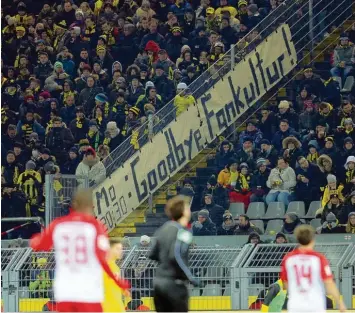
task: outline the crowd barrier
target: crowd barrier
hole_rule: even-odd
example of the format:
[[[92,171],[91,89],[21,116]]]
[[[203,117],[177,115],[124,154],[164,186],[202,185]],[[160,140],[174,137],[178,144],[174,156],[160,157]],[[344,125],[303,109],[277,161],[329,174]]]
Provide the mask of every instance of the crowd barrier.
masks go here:
[[[243,246],[227,248],[223,247],[193,246],[190,253],[189,266],[194,276],[202,282],[202,286],[198,288],[189,285],[190,297],[190,310],[199,311],[244,310],[252,307],[257,299],[263,299],[269,286],[279,278],[281,260],[286,253],[292,251],[296,245],[292,244],[279,245],[273,244],[263,244],[255,246],[248,244]],[[2,304],[4,312],[36,312],[43,311],[47,302],[53,300],[52,280],[55,264],[53,252],[34,252],[29,248],[1,249],[2,273],[1,277],[2,289]],[[138,309],[137,304],[143,305],[154,311],[153,294],[153,281],[157,263],[148,259],[149,247],[136,246],[129,248],[125,248],[123,258],[118,263],[121,269],[121,275],[130,281],[132,286],[131,292],[132,297],[124,299],[125,305],[130,309]],[[355,245],[351,243],[320,243],[316,245],[316,250],[322,252],[329,259],[334,278],[348,308],[355,308]]]

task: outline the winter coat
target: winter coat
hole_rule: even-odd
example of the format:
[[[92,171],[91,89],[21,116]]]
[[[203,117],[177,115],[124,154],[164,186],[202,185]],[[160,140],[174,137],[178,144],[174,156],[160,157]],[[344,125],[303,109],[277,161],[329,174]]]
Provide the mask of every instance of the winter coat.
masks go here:
[[[242,145],[245,139],[248,138],[252,139],[252,141],[255,147],[259,147],[259,143],[263,137],[263,136],[262,132],[258,129],[254,130],[256,131],[250,132],[246,130],[241,132],[239,136],[239,144]]]
[[[267,194],[269,192],[269,188],[267,186],[267,181],[271,171],[269,168],[266,168],[264,172],[259,171],[259,170],[255,172],[251,179],[250,186],[251,192],[258,196],[262,196]],[[258,188],[259,185],[262,188]]]
[[[269,166],[271,167],[275,167],[277,165],[277,161],[279,156],[279,154],[275,147],[274,146],[270,146],[272,147],[268,150],[267,151],[261,150],[258,156],[258,158],[263,158],[269,160],[270,164]]]
[[[146,46],[149,41],[154,41],[160,48],[164,48],[165,46],[165,41],[164,37],[157,32],[155,33],[149,33],[143,36],[143,37],[140,44],[140,48],[141,50],[145,49]]]
[[[250,222],[245,226],[238,225],[235,230],[235,235],[248,235],[254,232],[259,233],[257,234],[262,234],[262,231],[260,229]]]
[[[155,76],[153,82],[157,90],[157,92],[162,98],[163,103],[168,103],[175,95],[175,89],[174,84],[172,80],[168,78],[166,74],[163,74],[161,77]]]
[[[202,228],[201,228],[197,226],[201,223],[197,222],[194,222],[192,225],[192,229],[194,237],[195,236],[212,236],[217,235],[216,225],[212,222],[210,218],[209,218],[203,223],[202,224]]]
[[[40,80],[43,85],[45,81],[53,72],[53,66],[49,60],[48,62],[44,64],[40,63],[34,68],[34,73],[36,77],[36,78],[40,79]]]
[[[100,93],[103,93],[103,89],[104,88],[95,86],[92,88],[86,87],[80,92],[79,99],[79,105],[83,106],[85,111],[85,115],[90,115],[92,111],[95,106],[95,96]]]
[[[229,196],[227,190],[221,186],[215,186],[215,188],[209,188],[211,189],[205,188],[205,189],[202,193],[201,200],[202,198],[201,205],[202,206],[204,206],[204,198],[206,194],[210,194],[213,196],[213,200],[216,205],[220,206],[226,210],[228,209],[230,204],[229,200]]]
[[[44,89],[50,91],[48,92],[58,91],[59,86],[63,86],[66,79],[70,78],[70,76],[66,73],[64,72],[60,74],[64,74],[65,77],[63,78],[59,78],[58,74],[55,72],[53,72],[51,76],[48,77],[45,81],[45,85]]]
[[[196,100],[195,99],[192,95],[185,95],[185,96],[178,94],[180,95],[176,95],[174,99],[174,105],[176,109],[176,117],[180,115],[182,113],[186,111],[188,107],[194,104]]]
[[[277,168],[272,169],[270,173],[269,177],[267,181],[267,185],[270,189],[270,193],[280,192],[284,192],[291,193],[292,189],[296,186],[296,176],[294,171],[289,165],[286,169],[282,170],[280,170]],[[273,186],[273,183],[277,181],[281,181],[281,185]]]
[[[106,177],[106,170],[104,164],[100,161],[99,157],[97,157],[92,161],[90,161],[84,156],[83,160],[80,162],[76,170],[75,175],[78,176],[86,177],[88,178],[90,182],[95,182],[93,183],[98,184],[104,181]],[[79,180],[79,184],[82,184],[81,180]]]
[[[353,62],[352,61],[355,57],[355,46],[354,44],[350,42],[347,46],[343,46],[339,45],[335,48],[334,53],[334,66],[339,66],[340,61],[341,62],[345,62],[345,65],[348,66],[353,66]]]
[[[181,49],[183,46],[188,44],[188,40],[185,38],[181,36],[173,36],[172,34],[168,34],[166,40],[166,50],[168,54],[170,59],[174,62],[180,57]]]
[[[133,89],[131,85],[128,88],[129,96],[128,94],[127,101],[130,106],[134,106],[137,102],[137,101],[140,96],[145,94],[145,91],[142,85],[139,86],[135,89]]]
[[[75,142],[77,143],[82,139],[86,138],[86,135],[89,130],[89,121],[88,119],[84,117],[80,122],[81,123],[77,123],[80,121],[77,118],[73,119],[70,123],[69,127],[73,136],[74,136]]]
[[[207,204],[202,208],[209,211],[209,216],[211,220],[214,224],[218,226],[222,225],[223,221],[223,215],[225,211],[226,210],[222,207],[216,204],[215,203],[213,199],[212,202],[212,203],[208,205]]]
[[[2,164],[1,169],[1,173],[2,175],[5,179],[6,184],[10,185],[9,186],[17,184],[18,179],[20,172],[21,171],[19,166],[16,161],[12,163],[9,163],[6,161]]]
[[[76,171],[77,168],[80,162],[79,156],[74,159],[70,159],[64,163],[64,164],[61,168],[61,173],[66,174],[68,174],[75,175]]]
[[[63,127],[59,128],[52,128],[49,132],[46,137],[46,145],[50,150],[59,152],[63,150],[67,151],[68,150],[73,146],[74,142],[74,137],[70,129]]]
[[[275,133],[272,140],[272,145],[277,149],[275,150],[281,151],[282,147],[282,141],[286,138],[291,136],[298,138],[299,138],[299,135],[295,130],[290,127],[287,131],[283,132],[280,130]]]

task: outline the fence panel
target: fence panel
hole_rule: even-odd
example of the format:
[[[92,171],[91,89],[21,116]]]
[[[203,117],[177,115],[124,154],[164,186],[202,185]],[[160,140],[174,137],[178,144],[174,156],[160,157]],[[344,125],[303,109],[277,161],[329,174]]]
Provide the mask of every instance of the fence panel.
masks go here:
[[[189,257],[189,267],[194,276],[198,278],[204,285],[200,288],[196,288],[189,284],[190,297],[190,310],[231,310],[231,286],[237,278],[232,276],[234,272],[232,269],[233,264],[237,264],[236,260],[241,256],[243,249],[238,248],[204,247],[202,248],[196,247],[191,249]],[[135,247],[126,259],[121,268],[122,275],[131,282],[132,288],[132,298],[138,302],[142,302],[151,309],[154,309],[153,298],[153,280],[157,266],[157,262],[148,259],[149,249]]]
[[[53,219],[69,214],[69,206],[71,202],[72,197],[76,191],[80,188],[89,188],[89,181],[87,177],[83,177],[72,175],[46,175],[45,180],[45,188],[46,208],[45,213],[46,215],[45,222],[47,226]]]
[[[243,248],[207,247],[195,247],[190,250],[189,266],[192,272],[202,283],[202,287],[198,288],[189,285],[190,296],[190,310],[229,310],[246,309],[258,298],[263,300],[268,287],[279,278],[280,266],[283,256],[294,249],[296,245],[290,244],[284,245],[267,244],[255,246],[246,244]],[[34,252],[29,248],[11,248],[1,250],[2,272],[2,292],[4,312],[39,312],[44,310],[47,302],[53,299],[53,274],[55,266],[54,252]],[[133,309],[139,304],[143,304],[154,310],[153,297],[153,281],[157,264],[148,258],[149,249],[137,246],[131,248],[124,248],[123,258],[118,263],[121,269],[122,276],[131,281],[132,289],[132,298],[125,299],[125,303],[128,308]],[[328,244],[317,244],[316,249],[326,255],[330,262],[331,268],[337,282],[341,281],[340,288],[348,307],[351,308],[351,300],[355,290],[355,247],[352,243]]]
[[[271,244],[265,244],[261,245],[258,245],[251,254],[241,270],[241,309],[246,309],[250,307],[252,303],[258,299],[263,300],[270,285],[277,281],[279,277],[281,263],[283,258],[287,253],[292,251],[296,248],[297,244],[281,244],[277,245]],[[315,249],[325,255],[329,261],[335,280],[339,288],[341,288],[342,266],[350,254],[353,247],[352,243],[347,243],[327,244],[323,243],[316,245]],[[345,289],[343,295],[347,302],[351,300],[351,295]]]

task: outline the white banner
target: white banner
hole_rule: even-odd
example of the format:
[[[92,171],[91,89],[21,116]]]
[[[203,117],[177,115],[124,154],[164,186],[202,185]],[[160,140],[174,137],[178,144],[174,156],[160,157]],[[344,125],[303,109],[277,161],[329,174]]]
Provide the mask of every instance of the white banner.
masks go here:
[[[270,89],[294,68],[297,62],[296,50],[291,40],[291,35],[288,25],[282,25],[239,64],[224,79],[220,81],[202,97],[197,100],[197,106],[192,106],[185,112],[178,116],[177,121],[172,123],[153,138],[153,142],[142,147],[141,151],[136,153],[109,177],[95,189],[93,195],[94,199],[96,216],[105,224],[110,231],[123,220],[155,191],[166,183],[168,179],[180,170],[202,150],[229,126],[235,121]]]

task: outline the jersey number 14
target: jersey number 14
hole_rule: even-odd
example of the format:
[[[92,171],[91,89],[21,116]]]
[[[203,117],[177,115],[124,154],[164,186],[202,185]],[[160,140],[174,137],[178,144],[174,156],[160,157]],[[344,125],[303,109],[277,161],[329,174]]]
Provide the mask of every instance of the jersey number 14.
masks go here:
[[[307,290],[311,287],[312,283],[312,271],[311,266],[301,265],[296,265],[295,263],[294,268],[297,286],[300,290],[302,292],[307,292]]]

